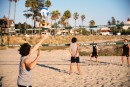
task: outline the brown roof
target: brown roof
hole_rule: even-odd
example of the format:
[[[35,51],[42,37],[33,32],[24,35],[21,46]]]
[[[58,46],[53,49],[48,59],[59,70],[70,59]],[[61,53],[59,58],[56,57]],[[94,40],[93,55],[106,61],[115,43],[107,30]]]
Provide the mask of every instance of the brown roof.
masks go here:
[[[130,18],[128,18],[127,21],[130,21]]]
[[[13,20],[9,20],[9,23],[8,23],[8,18],[2,18],[0,19],[0,27],[6,27],[7,28],[8,27],[8,24],[9,24],[9,28],[11,26],[12,22],[15,22]],[[3,23],[6,23],[6,26]],[[2,22],[4,22],[2,23]]]
[[[99,30],[99,32],[112,32],[112,30]]]

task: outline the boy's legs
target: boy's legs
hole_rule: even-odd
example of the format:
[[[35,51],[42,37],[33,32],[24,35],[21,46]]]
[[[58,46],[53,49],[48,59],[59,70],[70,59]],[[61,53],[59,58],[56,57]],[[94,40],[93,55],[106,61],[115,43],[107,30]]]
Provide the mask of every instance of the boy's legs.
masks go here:
[[[129,67],[129,57],[127,57],[127,63]]]
[[[81,74],[80,69],[80,63],[77,63],[78,74],[80,75]]]
[[[73,63],[75,63],[75,58],[73,57],[71,57],[71,62],[70,67],[69,74],[71,74],[72,70]]]
[[[71,74],[72,70],[73,63],[71,63],[70,66],[69,74]]]
[[[80,61],[79,57],[76,57],[77,68],[79,76],[81,74],[80,69]]]
[[[90,57],[90,64],[92,64],[92,60],[93,54],[91,54]]]
[[[96,56],[96,63],[98,66],[98,58]]]
[[[124,56],[123,55],[121,60],[122,62],[122,66],[124,62]]]
[[[96,60],[96,64],[98,65],[98,56],[96,52],[95,56]]]

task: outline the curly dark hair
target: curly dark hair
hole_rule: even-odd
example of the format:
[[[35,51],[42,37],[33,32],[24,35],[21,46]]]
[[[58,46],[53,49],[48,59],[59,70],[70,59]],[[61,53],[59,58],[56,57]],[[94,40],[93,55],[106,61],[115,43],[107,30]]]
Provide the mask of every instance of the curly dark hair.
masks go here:
[[[21,53],[21,56],[27,56],[29,54],[31,46],[27,43],[25,43],[22,45],[21,46],[19,50],[20,55]]]
[[[71,41],[73,43],[77,42],[77,38],[73,37]]]
[[[124,41],[128,41],[128,39],[124,39]]]

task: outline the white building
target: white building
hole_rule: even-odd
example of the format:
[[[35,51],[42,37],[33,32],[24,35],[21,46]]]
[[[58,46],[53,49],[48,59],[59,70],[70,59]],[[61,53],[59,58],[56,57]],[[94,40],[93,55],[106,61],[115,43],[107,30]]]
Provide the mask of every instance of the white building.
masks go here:
[[[99,34],[104,35],[113,35],[112,29],[111,31],[110,28],[106,27],[103,27],[105,28],[101,28],[99,31]]]
[[[130,28],[130,25],[128,26],[123,26],[123,29],[128,30],[126,29]],[[130,24],[130,18],[128,18],[126,23],[124,24]]]

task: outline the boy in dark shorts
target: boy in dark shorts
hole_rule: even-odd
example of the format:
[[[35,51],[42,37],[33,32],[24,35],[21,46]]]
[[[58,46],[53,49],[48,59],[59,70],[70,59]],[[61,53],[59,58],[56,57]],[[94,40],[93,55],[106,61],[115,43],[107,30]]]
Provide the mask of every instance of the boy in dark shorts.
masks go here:
[[[130,46],[128,44],[128,40],[126,39],[125,38],[124,43],[122,50],[122,66],[124,62],[124,56],[128,57],[127,58],[127,62],[129,67],[129,58],[130,50]]]
[[[92,57],[95,57],[96,59],[96,63],[98,66],[98,49],[96,45],[97,44],[93,44],[95,43],[93,42],[91,55],[89,56],[91,56],[90,59],[90,64],[92,64]]]
[[[79,52],[79,47],[78,43],[75,42],[77,42],[77,38],[73,37],[71,41],[72,43],[70,45],[69,52],[70,50],[71,57],[71,61],[69,74],[71,74],[72,70],[72,67],[75,62],[77,63],[78,74],[80,75],[80,65]]]

